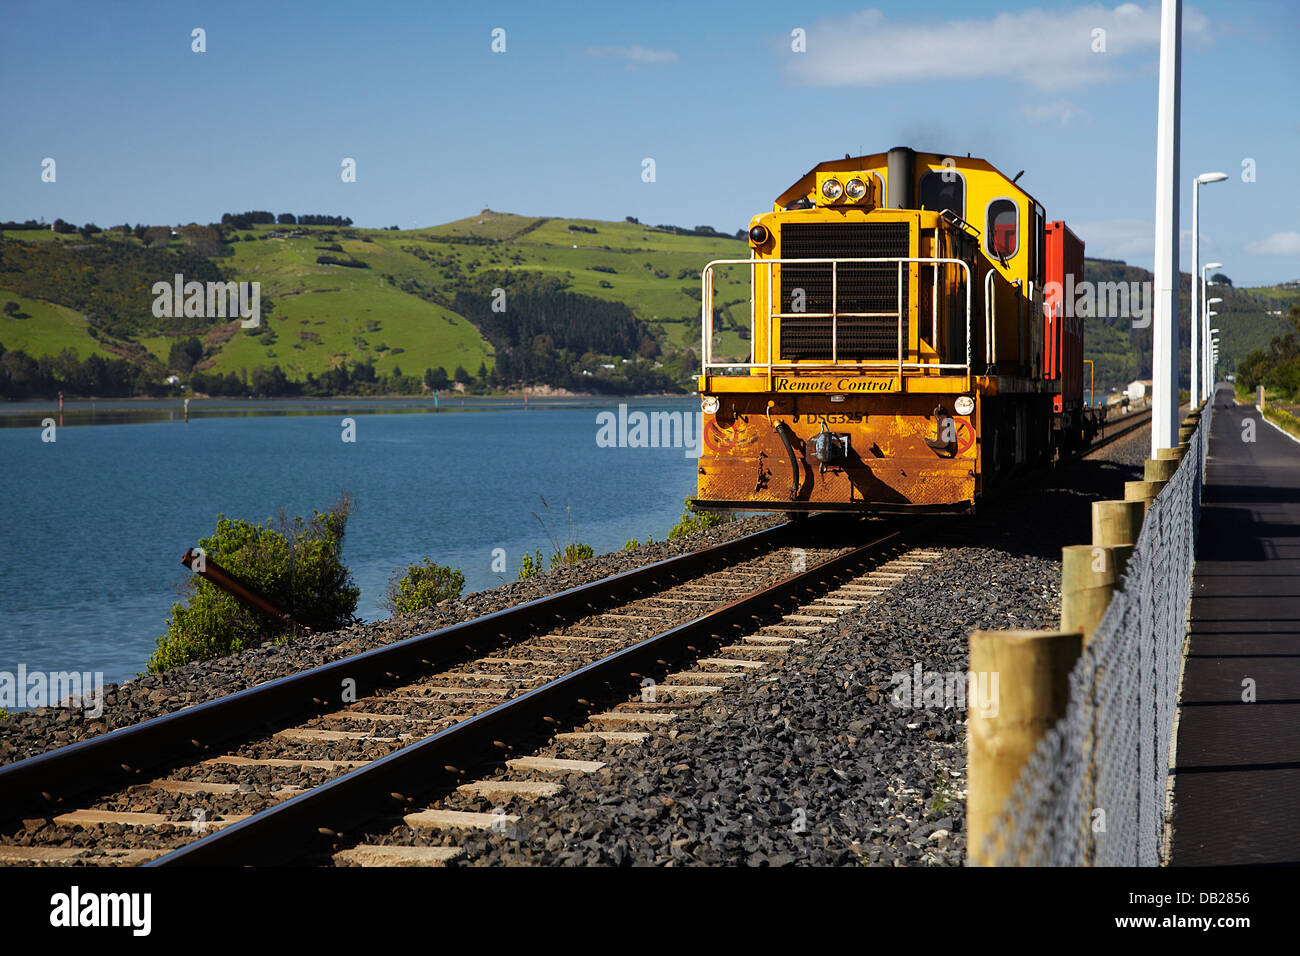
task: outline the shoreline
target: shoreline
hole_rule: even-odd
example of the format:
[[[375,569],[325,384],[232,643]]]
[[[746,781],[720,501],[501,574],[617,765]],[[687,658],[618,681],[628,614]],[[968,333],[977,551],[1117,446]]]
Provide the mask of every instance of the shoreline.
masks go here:
[[[588,394],[529,396],[526,402],[521,395],[462,395],[458,393],[435,402],[431,397],[399,396],[351,396],[267,398],[190,398],[188,411],[191,418],[268,417],[329,414],[342,411],[363,414],[440,413],[482,411],[614,407],[620,404],[645,406],[673,402],[692,403],[698,399],[694,394],[655,394],[627,396]],[[128,398],[65,400],[61,410],[58,400],[24,400],[0,404],[0,428],[40,427],[34,417],[59,415],[58,425],[129,424],[184,420],[186,405],[185,398]]]

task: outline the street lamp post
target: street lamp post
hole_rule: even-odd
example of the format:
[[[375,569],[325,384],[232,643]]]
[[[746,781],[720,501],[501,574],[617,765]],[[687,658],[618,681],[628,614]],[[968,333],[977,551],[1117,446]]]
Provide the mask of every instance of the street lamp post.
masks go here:
[[[1207,379],[1210,389],[1210,397],[1213,397],[1217,363],[1219,354],[1218,346],[1219,342],[1218,335],[1220,329],[1209,329],[1207,334],[1211,339],[1211,354],[1206,356],[1208,362]],[[1207,311],[1205,319],[1206,326],[1210,325],[1210,317],[1217,316],[1217,312]]]
[[[1207,263],[1200,268],[1199,274],[1200,286],[1199,294],[1201,298],[1201,313],[1204,314],[1207,307],[1204,300],[1205,292],[1205,275],[1209,270],[1221,268],[1223,263],[1213,262],[1215,263]],[[1208,345],[1208,336],[1204,334],[1204,326],[1202,329],[1202,345]]]
[[[1210,342],[1211,336],[1210,327],[1211,319],[1218,316],[1219,313],[1207,307],[1204,311],[1204,334],[1205,345],[1203,356],[1207,363],[1206,376],[1206,382],[1212,391],[1213,372],[1210,354]]]
[[[1198,324],[1198,303],[1200,288],[1192,290],[1191,300],[1190,343],[1191,388],[1190,399],[1193,406],[1210,393],[1209,383],[1204,381],[1207,365],[1203,347],[1204,339]],[[1195,284],[1199,267],[1199,185],[1227,180],[1227,174],[1220,172],[1211,172],[1197,175],[1193,181],[1192,226],[1192,261],[1191,280]]]
[[[1205,324],[1208,325],[1209,321],[1209,316],[1218,316],[1217,312],[1212,311],[1212,306],[1222,303],[1222,298],[1215,297],[1206,299],[1202,312],[1205,317]],[[1206,381],[1212,392],[1214,386],[1213,377]],[[1210,358],[1206,355],[1207,365]],[[1207,339],[1209,334],[1207,333]]]
[[[1156,159],[1155,233],[1153,275],[1152,380],[1151,458],[1156,458],[1160,449],[1177,447],[1178,435],[1178,324],[1177,320],[1178,282],[1180,143],[1180,89],[1182,0],[1161,0]]]

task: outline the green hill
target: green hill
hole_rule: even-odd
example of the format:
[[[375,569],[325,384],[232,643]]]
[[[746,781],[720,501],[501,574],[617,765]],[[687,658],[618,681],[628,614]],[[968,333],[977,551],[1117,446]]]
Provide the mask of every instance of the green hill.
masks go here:
[[[694,370],[698,345],[699,269],[710,258],[744,258],[748,246],[740,240],[675,232],[634,223],[527,217],[484,211],[477,216],[424,229],[396,230],[325,226],[184,227],[172,238],[156,228],[143,238],[124,228],[87,236],[26,230],[0,232],[0,295],[14,300],[19,315],[0,313],[0,344],[38,358],[73,348],[83,359],[94,353],[145,357],[157,375],[191,373],[173,362],[173,345],[197,336],[203,352],[193,369],[208,375],[247,377],[258,367],[278,368],[292,382],[365,363],[377,376],[418,376],[430,368],[452,376],[458,367],[475,377],[482,368],[494,380],[476,382],[477,387],[505,387],[515,383],[495,375],[499,347],[512,350],[515,368],[533,368],[527,353],[549,349],[561,310],[612,319],[626,312],[640,329],[617,351],[601,350],[573,335],[548,366],[550,384],[623,390],[632,387],[686,387]],[[228,320],[155,318],[152,285],[178,272],[188,280],[258,281],[261,285],[262,326],[247,330]],[[456,312],[455,301],[477,301],[504,288],[508,316],[524,320],[538,341],[518,342]],[[742,357],[749,349],[738,328],[747,310],[748,290],[735,281],[719,275],[720,302],[729,319],[716,347],[729,356]]]
[[[485,210],[467,219],[414,230],[292,225],[144,227],[61,233],[31,229],[0,232],[0,346],[26,355],[24,396],[41,391],[42,360],[125,359],[140,366],[120,395],[161,388],[166,375],[198,376],[197,387],[223,382],[230,392],[251,390],[250,382],[306,383],[309,394],[336,391],[418,391],[456,377],[476,389],[503,389],[525,383],[618,392],[689,388],[698,360],[699,269],[709,260],[747,257],[747,243],[699,226],[695,231],[625,222],[522,216]],[[1224,371],[1292,328],[1284,314],[1300,297],[1300,285],[1257,289],[1216,286]],[[154,317],[152,285],[179,272],[189,280],[257,281],[261,286],[261,326],[247,330],[226,319]],[[1099,387],[1150,376],[1150,329],[1135,329],[1130,318],[1088,318],[1085,354],[1095,360]],[[748,270],[738,267],[717,273],[719,319],[715,354],[741,360],[748,352]],[[1114,260],[1087,260],[1087,278],[1094,282],[1148,282],[1152,274]],[[1188,278],[1184,275],[1183,343],[1186,362]],[[493,308],[496,290],[504,291],[504,314]],[[81,380],[102,381],[99,369]]]
[[[1219,314],[1212,319],[1212,327],[1220,329],[1220,374],[1231,374],[1248,354],[1258,349],[1266,349],[1274,338],[1295,330],[1285,315],[1291,305],[1300,301],[1300,284],[1291,283],[1283,286],[1243,288],[1221,285],[1211,285],[1207,296],[1222,298],[1223,302],[1213,307]],[[1137,329],[1129,317],[1095,317],[1085,321],[1085,356],[1096,361],[1097,386],[1121,386],[1131,380],[1151,378],[1151,328]],[[1154,276],[1150,271],[1128,265],[1122,261],[1088,259],[1085,263],[1085,275],[1090,282],[1151,282]],[[1180,366],[1183,370],[1182,387],[1190,387],[1189,359],[1190,347],[1190,275],[1180,274]]]

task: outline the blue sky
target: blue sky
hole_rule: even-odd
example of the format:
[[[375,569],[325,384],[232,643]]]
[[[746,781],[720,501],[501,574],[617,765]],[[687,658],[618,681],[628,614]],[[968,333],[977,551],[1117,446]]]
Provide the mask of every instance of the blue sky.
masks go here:
[[[900,146],[985,157],[1011,174],[1085,238],[1089,253],[1151,266],[1159,5],[986,2],[631,3],[227,2],[52,3],[3,1],[0,35],[0,217],[114,224],[204,222],[244,209],[342,214],[362,225],[417,227],[469,216],[484,207],[511,212],[738,228],[809,168],[821,160]],[[1199,171],[1225,171],[1231,179],[1202,189],[1202,249],[1240,285],[1300,279],[1300,193],[1292,182],[1300,143],[1299,7],[1292,1],[1206,2],[1184,5],[1182,229],[1190,237],[1190,179]],[[356,159],[357,182],[341,182],[340,162]],[[205,29],[207,52],[191,52],[191,30]],[[56,160],[57,182],[41,182],[41,161]],[[656,182],[642,182],[642,159],[655,159]],[[506,52],[491,52],[494,28],[505,29]],[[806,31],[806,53],[791,50],[794,29]],[[1256,182],[1241,181],[1245,159],[1255,160]],[[1106,30],[1106,52],[1092,51],[1097,28]]]

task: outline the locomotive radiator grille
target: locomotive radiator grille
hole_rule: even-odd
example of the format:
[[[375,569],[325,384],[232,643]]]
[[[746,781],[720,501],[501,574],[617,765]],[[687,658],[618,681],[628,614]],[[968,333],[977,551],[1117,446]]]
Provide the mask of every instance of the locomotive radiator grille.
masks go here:
[[[800,266],[787,263],[781,269],[780,311],[787,316],[781,320],[780,354],[787,360],[832,360],[831,318],[788,317],[797,312],[832,312],[832,265],[823,263]],[[907,223],[787,223],[781,230],[781,258],[906,258],[909,254],[909,227]],[[840,264],[836,267],[838,312],[903,313],[905,320],[908,312],[908,283],[905,269],[901,304],[898,300],[898,270],[896,264],[859,264]],[[893,315],[874,317],[838,317],[836,333],[838,359],[891,359],[898,355],[898,321]],[[802,309],[798,307],[795,290],[802,290]]]

